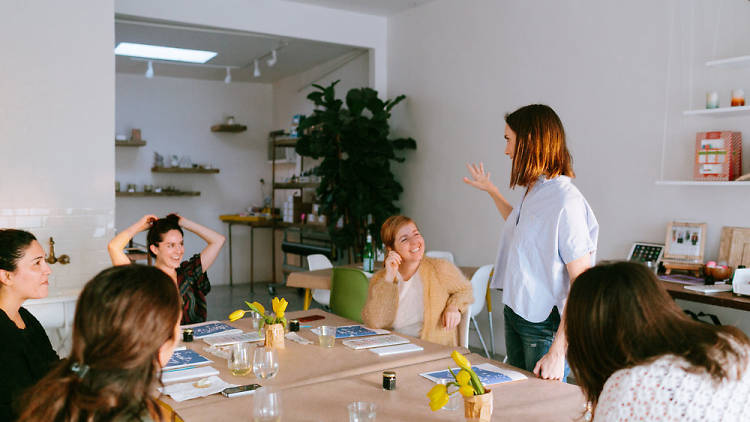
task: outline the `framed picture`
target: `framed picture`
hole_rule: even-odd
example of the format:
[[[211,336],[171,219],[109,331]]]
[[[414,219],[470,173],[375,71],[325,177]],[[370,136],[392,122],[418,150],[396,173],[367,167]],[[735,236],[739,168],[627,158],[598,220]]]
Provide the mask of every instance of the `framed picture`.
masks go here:
[[[706,232],[706,223],[669,222],[667,229],[665,244],[664,259],[680,260],[702,262],[704,256],[704,252]]]

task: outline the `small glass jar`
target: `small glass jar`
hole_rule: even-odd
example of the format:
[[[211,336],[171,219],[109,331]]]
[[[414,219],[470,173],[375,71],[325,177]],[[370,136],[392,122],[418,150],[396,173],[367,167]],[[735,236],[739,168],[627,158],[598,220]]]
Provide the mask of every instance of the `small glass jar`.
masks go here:
[[[188,328],[183,330],[183,342],[192,342],[194,339],[194,334],[193,329]]]
[[[396,388],[396,375],[395,371],[383,371],[383,389],[386,390],[395,390]]]
[[[298,320],[294,319],[289,321],[289,331],[292,332],[298,332],[300,328],[300,324]]]

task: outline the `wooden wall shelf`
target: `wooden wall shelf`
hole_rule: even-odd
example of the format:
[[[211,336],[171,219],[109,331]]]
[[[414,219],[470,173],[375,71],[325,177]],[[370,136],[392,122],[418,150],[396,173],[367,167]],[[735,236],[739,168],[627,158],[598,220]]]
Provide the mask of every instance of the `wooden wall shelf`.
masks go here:
[[[157,173],[200,173],[204,174],[209,173],[219,173],[221,170],[214,168],[209,169],[203,168],[192,168],[170,167],[152,167],[151,171]]]
[[[201,192],[193,191],[170,191],[166,192],[116,192],[116,197],[169,197],[192,196],[199,196]]]
[[[220,124],[211,126],[211,132],[230,132],[234,133],[246,131],[248,126],[238,124],[234,124],[230,125],[226,124]]]
[[[273,188],[276,189],[294,189],[313,188],[317,188],[320,184],[317,182],[305,182],[303,183],[274,183]]]
[[[130,147],[141,147],[146,145],[146,141],[144,140],[135,140],[119,141],[115,140],[115,146]]]
[[[299,138],[274,138],[273,141],[274,146],[285,147],[292,147],[296,146],[296,144]]]

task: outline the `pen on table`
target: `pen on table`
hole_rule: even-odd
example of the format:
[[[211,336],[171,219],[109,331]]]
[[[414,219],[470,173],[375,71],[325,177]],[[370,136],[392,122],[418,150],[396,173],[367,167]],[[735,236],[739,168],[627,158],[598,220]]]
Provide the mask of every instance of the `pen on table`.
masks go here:
[[[312,326],[310,325],[304,325],[300,326],[300,328],[312,328]]]
[[[195,366],[190,366],[186,367],[173,369],[164,370],[161,372],[165,373],[168,372],[172,372],[184,370],[193,369],[197,367]]]

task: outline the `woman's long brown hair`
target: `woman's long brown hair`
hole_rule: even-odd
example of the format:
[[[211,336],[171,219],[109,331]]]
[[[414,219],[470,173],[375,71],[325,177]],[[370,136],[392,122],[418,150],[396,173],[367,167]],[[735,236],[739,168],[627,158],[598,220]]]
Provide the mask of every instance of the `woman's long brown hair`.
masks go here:
[[[140,265],[129,265],[109,268],[101,272],[86,284],[79,298],[74,320],[71,355],[60,362],[50,373],[24,395],[22,402],[26,405],[19,419],[25,421],[106,421],[129,416],[137,418],[147,412],[156,420],[161,420],[161,414],[151,395],[160,375],[158,351],[163,344],[174,337],[174,329],[181,316],[180,298],[171,279],[159,269]],[[71,370],[72,363],[87,365],[90,369],[82,378]]]
[[[716,380],[740,376],[745,364],[746,355],[736,348],[750,345],[747,336],[735,327],[719,327],[692,320],[677,306],[652,272],[642,264],[629,262],[616,262],[593,267],[578,276],[572,286],[565,309],[565,328],[568,344],[567,358],[572,371],[587,400],[595,407],[606,380],[618,370],[649,362],[669,353],[688,360],[692,372],[706,371]],[[736,362],[737,373],[728,373],[726,366],[730,362]]]
[[[533,104],[522,107],[505,116],[506,123],[516,135],[516,140],[510,180],[510,187],[521,186],[529,186],[534,183],[539,176],[544,175],[550,179],[561,175],[575,177],[572,165],[572,158],[566,146],[565,132],[561,120],[551,107],[540,104]]]

